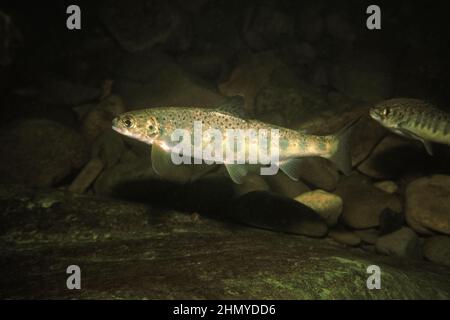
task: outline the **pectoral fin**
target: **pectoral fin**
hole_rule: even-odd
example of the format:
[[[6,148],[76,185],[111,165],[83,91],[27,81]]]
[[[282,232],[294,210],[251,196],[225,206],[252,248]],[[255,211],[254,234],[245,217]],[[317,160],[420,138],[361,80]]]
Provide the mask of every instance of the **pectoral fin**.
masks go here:
[[[280,163],[279,168],[290,178],[295,181],[298,181],[300,176],[301,167],[302,159],[290,159]]]
[[[152,168],[158,175],[163,176],[172,171],[174,165],[171,159],[171,153],[166,151],[159,146],[155,144],[152,145],[151,156]]]
[[[242,184],[244,181],[245,176],[247,175],[248,171],[245,165],[239,164],[225,164],[225,166],[230,176],[233,181],[234,182],[238,184]]]
[[[407,129],[402,126],[402,124],[399,125],[399,130],[404,136],[409,137],[413,139],[421,141],[425,148],[428,154],[432,156],[433,154],[432,144],[428,141],[419,136]]]

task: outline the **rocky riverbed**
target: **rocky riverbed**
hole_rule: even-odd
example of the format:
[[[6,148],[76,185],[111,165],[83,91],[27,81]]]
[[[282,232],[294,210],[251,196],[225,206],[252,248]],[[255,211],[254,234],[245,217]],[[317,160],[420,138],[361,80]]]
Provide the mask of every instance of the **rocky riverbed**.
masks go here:
[[[394,97],[422,98],[449,112],[449,36],[441,30],[450,30],[444,3],[424,11],[426,4],[398,2],[382,6],[385,29],[370,33],[365,27],[366,9],[358,0],[337,5],[322,1],[282,1],[278,3],[252,1],[157,1],[135,0],[133,5],[119,1],[82,2],[83,31],[68,31],[60,14],[65,12],[63,1],[54,6],[36,6],[32,16],[13,4],[0,5],[0,41],[0,115],[0,244],[1,298],[266,298],[270,299],[387,298],[450,298],[450,146],[434,145],[434,157],[428,155],[421,143],[391,134],[370,118],[367,110],[376,103]],[[313,134],[331,134],[360,117],[351,137],[352,174],[344,176],[325,158],[308,158],[303,161],[299,181],[290,180],[285,174],[264,177],[252,171],[242,185],[234,184],[221,166],[176,166],[163,178],[151,169],[150,147],[118,134],[111,129],[111,120],[121,113],[146,107],[171,106],[215,106],[226,97],[236,95],[244,96],[244,111],[252,118]],[[81,266],[83,291],[68,291],[65,285],[67,265]],[[366,284],[370,264],[382,268],[382,290],[368,290]]]
[[[430,299],[450,299],[450,269],[421,261],[383,256],[357,248],[348,248],[328,239],[317,239],[262,230],[211,219],[203,216],[163,210],[147,205],[89,196],[74,195],[65,191],[39,190],[2,185],[0,189],[1,251],[1,298],[10,298],[185,299],[368,299]],[[82,273],[81,290],[68,290],[66,286],[68,265],[79,265]],[[372,264],[381,268],[381,289],[368,290],[366,282],[369,275],[366,270]]]

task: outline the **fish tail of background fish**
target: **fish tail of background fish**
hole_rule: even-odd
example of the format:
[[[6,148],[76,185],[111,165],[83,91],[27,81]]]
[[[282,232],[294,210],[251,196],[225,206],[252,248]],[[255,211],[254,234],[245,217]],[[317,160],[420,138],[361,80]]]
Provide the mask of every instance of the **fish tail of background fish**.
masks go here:
[[[336,165],[338,169],[346,175],[350,174],[352,167],[352,163],[350,145],[350,138],[353,130],[355,126],[358,122],[360,118],[358,118],[347,125],[340,130],[335,134],[330,137],[332,142],[331,153],[326,157]]]

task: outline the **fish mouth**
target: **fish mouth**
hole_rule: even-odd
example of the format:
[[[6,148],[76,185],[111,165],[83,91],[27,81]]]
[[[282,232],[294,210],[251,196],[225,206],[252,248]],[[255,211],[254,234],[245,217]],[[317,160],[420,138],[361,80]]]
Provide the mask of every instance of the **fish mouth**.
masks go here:
[[[371,118],[379,122],[381,121],[381,117],[379,112],[380,111],[375,108],[372,108],[369,110],[369,114]]]
[[[122,133],[122,131],[120,127],[118,125],[118,118],[114,118],[112,121],[112,129],[120,133]]]

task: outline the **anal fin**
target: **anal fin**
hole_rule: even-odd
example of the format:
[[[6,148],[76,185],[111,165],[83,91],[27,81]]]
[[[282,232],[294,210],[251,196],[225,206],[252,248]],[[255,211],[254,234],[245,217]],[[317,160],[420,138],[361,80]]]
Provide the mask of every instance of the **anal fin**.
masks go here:
[[[303,160],[301,159],[291,159],[280,162],[279,167],[288,177],[295,181],[298,181],[300,176],[301,164]]]
[[[245,176],[247,175],[248,171],[245,165],[239,164],[225,164],[225,166],[230,176],[233,181],[234,182],[238,184],[242,184],[244,181]]]

